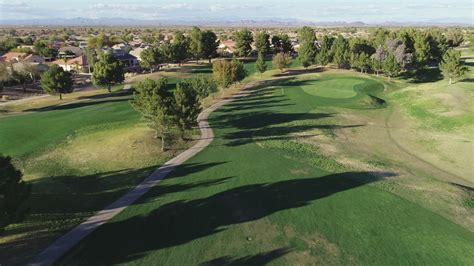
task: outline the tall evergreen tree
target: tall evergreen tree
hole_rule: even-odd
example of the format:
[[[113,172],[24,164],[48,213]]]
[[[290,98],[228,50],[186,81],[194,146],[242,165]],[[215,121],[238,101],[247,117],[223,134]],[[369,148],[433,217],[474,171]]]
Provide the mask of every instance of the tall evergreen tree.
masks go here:
[[[259,53],[256,62],[256,67],[258,71],[258,72],[263,73],[267,70],[267,65],[262,54],[263,53]]]
[[[270,53],[270,36],[266,31],[262,31],[258,33],[257,32],[255,39],[255,44],[257,52],[258,53],[264,55]]]
[[[455,78],[459,77],[463,75],[467,72],[467,67],[462,63],[460,59],[461,55],[461,52],[453,49],[449,49],[443,56],[442,60],[439,66],[442,71],[444,76],[449,78],[449,84],[452,84],[452,79]]]
[[[252,49],[251,45],[253,41],[253,37],[251,32],[247,29],[246,28],[239,31],[234,34],[234,39],[236,44],[236,48],[238,56],[247,56],[251,55]]]
[[[314,31],[312,28],[305,26],[298,31],[298,39],[300,46],[298,50],[298,58],[300,62],[301,62],[304,68],[306,68],[313,64],[316,56],[317,51],[315,46],[316,38]]]
[[[191,129],[198,124],[197,118],[202,109],[198,92],[193,88],[192,82],[186,80],[178,83],[175,91],[174,92],[174,117],[176,125],[180,132],[181,139],[184,139],[185,131]]]
[[[190,38],[189,47],[190,53],[194,58],[197,62],[199,60],[202,55],[203,51],[203,37],[202,32],[199,27],[194,26],[191,31],[190,34]]]
[[[219,86],[223,89],[228,88],[232,83],[233,82],[232,77],[232,73],[231,64],[229,60],[218,60],[213,62],[213,78]]]
[[[139,83],[135,88],[133,98],[130,102],[134,109],[141,113],[144,119],[148,121],[151,128],[155,130],[155,138],[161,138],[161,148],[163,152],[165,149],[165,143],[176,120],[174,106],[174,99],[167,87],[167,81],[164,77],[160,79],[155,81],[156,80],[147,79]]]
[[[388,79],[388,80],[392,79],[390,78],[399,74],[401,70],[401,67],[396,58],[394,54],[390,53],[387,57],[385,61],[383,63],[383,70],[386,75],[387,75]]]
[[[243,62],[234,57],[232,61],[231,60],[231,65],[232,81],[235,82],[239,82],[245,78],[248,74],[244,66]]]
[[[344,37],[340,36],[338,36],[331,47],[332,61],[335,64],[340,68],[348,64],[349,56],[349,47],[348,42]]]
[[[423,32],[417,32],[417,33],[414,38],[414,46],[415,52],[414,57],[417,67],[424,67],[427,63],[430,57],[430,51],[431,49],[429,40],[427,34]]]
[[[333,43],[335,39],[332,36],[324,35],[322,40],[320,44],[320,48],[318,53],[316,57],[316,62],[321,65],[324,66],[331,62],[332,62],[332,58],[331,49]]]

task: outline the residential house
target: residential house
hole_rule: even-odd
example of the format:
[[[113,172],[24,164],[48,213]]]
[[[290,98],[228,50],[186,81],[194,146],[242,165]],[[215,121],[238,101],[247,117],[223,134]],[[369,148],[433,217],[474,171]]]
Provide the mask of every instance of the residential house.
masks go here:
[[[142,51],[149,48],[149,46],[145,47],[142,47],[136,48],[132,50],[131,50],[129,54],[135,56],[139,62],[140,61],[141,61],[140,55]]]
[[[125,71],[132,70],[137,67],[138,67],[138,61],[137,57],[127,53],[123,53],[121,54],[113,54],[113,56],[119,60],[122,64],[123,67]]]
[[[45,59],[42,57],[38,55],[31,54],[18,52],[9,52],[0,57],[0,61],[8,62],[10,63],[14,63],[22,61],[22,62],[37,63],[44,63]]]
[[[232,56],[236,51],[236,45],[234,41],[232,40],[224,40],[226,41],[221,41],[218,47],[218,53],[222,55],[223,56]]]
[[[112,47],[113,50],[122,50],[128,53],[128,52],[133,49],[132,48],[129,44],[125,43],[118,43],[120,44],[116,44],[113,46]]]
[[[89,73],[90,71],[90,67],[88,63],[87,58],[84,54],[80,56],[75,58],[65,60],[63,59],[59,59],[55,61],[52,62],[52,64],[56,64],[62,68],[66,71],[72,71],[80,73]]]
[[[61,47],[58,51],[58,57],[61,58],[66,58],[70,59],[78,57],[83,55],[83,52],[81,48],[73,46],[63,46],[65,47]]]

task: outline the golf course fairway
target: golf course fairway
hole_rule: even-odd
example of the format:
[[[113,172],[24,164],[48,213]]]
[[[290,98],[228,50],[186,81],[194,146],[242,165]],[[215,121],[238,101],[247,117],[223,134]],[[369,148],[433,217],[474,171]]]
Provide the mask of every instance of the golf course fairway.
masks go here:
[[[398,175],[389,171],[360,171],[352,169],[321,153],[316,148],[302,140],[301,133],[330,134],[342,128],[364,127],[363,123],[335,124],[331,122],[336,115],[334,107],[358,110],[384,108],[383,94],[384,84],[374,79],[326,73],[315,75],[278,79],[257,84],[255,92],[249,96],[232,102],[215,111],[209,119],[216,139],[203,151],[178,168],[143,197],[85,239],[58,263],[66,265],[75,264],[87,265],[96,264],[231,265],[235,264],[258,265],[269,263],[277,265],[330,264],[394,265],[409,264],[466,265],[474,262],[474,234],[465,228],[416,203],[392,193],[375,184],[389,181]]]

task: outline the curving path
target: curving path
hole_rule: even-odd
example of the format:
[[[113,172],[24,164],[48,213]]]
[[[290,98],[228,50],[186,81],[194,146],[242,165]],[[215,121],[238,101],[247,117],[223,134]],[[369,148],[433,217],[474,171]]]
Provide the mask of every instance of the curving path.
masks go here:
[[[214,137],[213,131],[209,124],[207,119],[209,114],[221,106],[237,98],[243,97],[253,92],[247,89],[252,87],[253,83],[246,84],[242,91],[218,102],[201,112],[198,117],[198,123],[201,133],[200,139],[197,143],[174,158],[170,160],[157,169],[148,177],[133,189],[126,194],[59,238],[27,264],[30,265],[51,265],[79,242],[103,224],[104,224],[137,200],[154,186],[158,183],[177,167],[204,149],[213,141]]]

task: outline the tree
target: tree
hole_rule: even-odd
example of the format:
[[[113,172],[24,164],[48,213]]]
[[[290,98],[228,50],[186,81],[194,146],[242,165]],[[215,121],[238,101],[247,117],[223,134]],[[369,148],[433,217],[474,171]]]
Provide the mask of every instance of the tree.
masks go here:
[[[446,34],[447,44],[448,42],[449,47],[456,47],[460,45],[464,40],[464,37],[462,32],[458,29],[451,29],[453,30],[449,30]]]
[[[100,58],[94,65],[94,70],[92,74],[92,81],[94,85],[99,86],[106,86],[107,90],[111,93],[111,86],[113,85],[122,83],[124,81],[124,77],[123,68],[120,62],[110,53],[104,53]]]
[[[248,74],[245,68],[243,63],[241,61],[234,57],[230,64],[231,68],[231,74],[232,80],[235,84],[235,82],[239,82],[245,78]]]
[[[46,40],[40,40],[42,39],[35,41],[34,46],[35,51],[40,55],[46,58],[51,58],[56,56],[58,51],[53,48],[51,48],[49,42]]]
[[[159,49],[155,47],[151,47],[151,48],[144,49],[140,54],[140,58],[141,58],[140,64],[142,67],[150,69],[150,73],[154,73],[153,72],[155,68],[159,67],[161,57],[160,55],[160,51]]]
[[[256,62],[256,66],[257,70],[261,73],[264,73],[267,69],[267,65],[262,54],[263,53],[259,53]]]
[[[262,31],[262,32],[257,33],[255,39],[255,43],[256,49],[259,54],[265,55],[269,53],[270,53],[270,36],[266,31]]]
[[[191,31],[190,34],[190,41],[189,46],[190,52],[196,60],[197,62],[200,58],[202,54],[203,48],[203,37],[202,32],[199,27],[194,26]]]
[[[377,28],[373,34],[372,33],[373,41],[374,45],[377,46],[384,45],[385,43],[385,41],[390,32],[387,30],[383,28]]]
[[[279,53],[275,55],[272,60],[272,64],[282,72],[284,72],[282,71],[292,65],[292,59],[290,55],[285,53]]]
[[[148,121],[151,128],[155,130],[155,138],[161,138],[161,151],[165,150],[165,141],[175,121],[174,106],[174,100],[173,96],[167,88],[167,81],[164,77],[157,80],[147,79],[141,82],[136,86],[133,98],[130,102],[134,109],[141,113],[144,119]]]
[[[0,154],[0,227],[4,227],[13,220],[18,218],[21,205],[27,198],[30,192],[30,186],[25,183],[22,179],[22,173],[13,165],[11,157]]]
[[[202,32],[202,42],[201,47],[202,57],[208,59],[210,64],[211,63],[211,59],[217,55],[217,49],[219,44],[217,41],[217,37],[215,33],[209,30],[207,30]]]
[[[211,94],[214,95],[215,92],[217,92],[217,84],[211,77],[207,77],[203,75],[199,75],[198,77],[190,79],[189,81],[191,82],[193,88],[199,95],[200,99],[203,99],[207,97]]]
[[[172,61],[181,65],[182,62],[188,58],[189,52],[189,45],[190,43],[189,38],[184,35],[183,32],[179,31],[175,33],[174,39],[172,45]]]
[[[401,70],[401,67],[396,58],[394,54],[390,53],[387,57],[385,61],[383,63],[383,70],[386,75],[387,75],[388,79],[389,81],[390,79],[390,78],[399,74]]]
[[[412,54],[407,52],[407,50],[406,46],[403,41],[397,38],[393,39],[387,39],[386,42],[387,52],[393,54],[402,68],[406,69],[412,62]]]
[[[65,71],[57,65],[53,64],[46,72],[42,74],[41,79],[41,85],[45,93],[52,95],[56,95],[59,94],[59,99],[62,100],[62,94],[69,93],[73,91],[73,86],[72,76],[70,72]]]
[[[7,82],[12,79],[11,73],[7,65],[8,64],[4,62],[0,62],[0,92],[2,92],[4,87],[4,83]]]
[[[274,48],[274,52],[275,54],[281,52],[286,53],[290,53],[294,52],[294,50],[290,39],[288,35],[289,34],[280,34],[278,35],[274,35],[272,38],[271,42]]]
[[[199,94],[193,87],[193,83],[186,80],[185,81],[179,82],[175,91],[174,92],[174,117],[176,125],[180,132],[181,139],[184,139],[184,135],[185,131],[191,129],[198,124],[197,118],[202,109],[201,107]]]
[[[316,52],[317,52],[315,44],[316,40],[316,37],[313,29],[309,27],[305,26],[298,31],[298,39],[300,46],[298,50],[298,58],[302,65],[306,68],[313,64],[316,56]]]
[[[237,55],[242,56],[247,56],[251,54],[252,49],[251,45],[253,41],[253,37],[251,32],[247,29],[246,28],[239,31],[237,31],[234,35],[234,37],[236,44]]]
[[[422,67],[425,66],[428,61],[430,57],[430,51],[431,49],[429,40],[427,34],[423,32],[417,32],[417,33],[414,38],[414,46],[415,52],[414,56],[415,62],[416,62],[418,67]]]
[[[377,76],[378,76],[380,71],[383,71],[383,62],[385,61],[387,57],[387,53],[383,46],[381,44],[376,50],[376,51],[371,57],[372,62],[371,66],[374,71],[375,71]]]
[[[172,44],[168,42],[166,42],[159,46],[161,57],[162,55],[162,61],[168,63],[173,62],[174,54],[174,49]]]
[[[220,86],[224,89],[229,87],[232,83],[242,81],[248,74],[246,70],[243,63],[235,58],[232,60],[218,60],[213,63],[213,78],[219,86]]]
[[[218,85],[220,86],[224,89],[229,87],[232,83],[232,73],[230,65],[231,64],[229,60],[220,60],[213,62],[213,78]]]
[[[97,58],[97,54],[95,50],[88,47],[87,46],[84,50],[84,54],[86,57],[89,67],[89,72],[91,72],[92,71],[91,66],[92,66],[96,63],[98,59]]]
[[[359,53],[359,63],[358,61],[359,67],[362,73],[364,72],[367,73],[367,70],[371,67],[371,63],[370,56],[364,52],[363,51],[360,55]]]
[[[336,38],[331,48],[332,60],[333,58],[332,62],[338,66],[338,68],[340,68],[348,64],[348,55],[349,47],[348,42],[344,37],[340,36]]]
[[[333,43],[335,39],[334,37],[325,35],[322,40],[320,44],[320,49],[316,57],[316,62],[323,66],[327,65],[328,63],[332,62],[332,58],[331,49]]]
[[[23,92],[26,92],[27,83],[30,81],[32,81],[31,76],[31,75],[22,68],[19,68],[19,70],[12,69],[12,71],[11,76],[13,80],[20,84],[22,84]]]
[[[464,75],[467,71],[467,67],[462,63],[460,59],[462,53],[451,48],[444,54],[441,62],[439,66],[442,71],[444,76],[449,78],[449,84],[452,84],[452,79]]]

